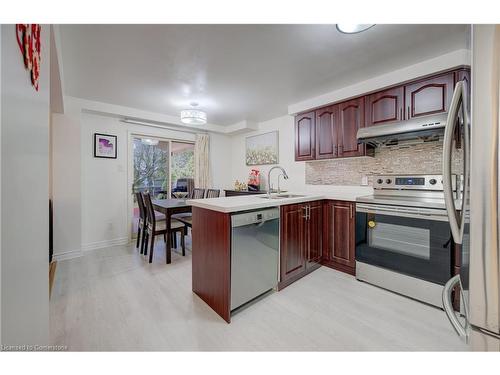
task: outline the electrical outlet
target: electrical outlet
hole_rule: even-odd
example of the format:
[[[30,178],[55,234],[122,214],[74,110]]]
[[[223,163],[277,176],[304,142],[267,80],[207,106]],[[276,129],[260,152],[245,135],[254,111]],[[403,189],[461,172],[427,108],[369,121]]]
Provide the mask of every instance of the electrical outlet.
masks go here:
[[[362,178],[361,185],[363,186],[367,186],[368,184],[368,178],[367,176],[363,176]]]

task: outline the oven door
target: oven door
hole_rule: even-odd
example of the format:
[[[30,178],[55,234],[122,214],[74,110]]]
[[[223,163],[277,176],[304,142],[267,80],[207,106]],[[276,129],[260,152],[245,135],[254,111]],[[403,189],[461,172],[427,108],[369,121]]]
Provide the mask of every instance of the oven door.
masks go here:
[[[452,250],[453,243],[449,223],[445,210],[368,204],[357,203],[356,208],[356,261],[367,263],[431,282],[443,285],[449,280],[452,274]]]

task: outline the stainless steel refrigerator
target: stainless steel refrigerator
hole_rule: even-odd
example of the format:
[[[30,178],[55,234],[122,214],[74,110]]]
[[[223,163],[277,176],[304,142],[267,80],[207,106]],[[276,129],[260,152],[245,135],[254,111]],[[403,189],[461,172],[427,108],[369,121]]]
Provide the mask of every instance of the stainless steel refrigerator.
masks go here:
[[[443,158],[443,183],[445,187],[445,197],[453,240],[462,246],[460,274],[449,280],[443,291],[443,307],[453,327],[460,337],[470,344],[472,350],[500,351],[500,255],[499,230],[500,222],[499,155],[500,45],[500,25],[473,25],[472,30],[472,45],[471,82],[461,81],[456,87],[450,108],[444,137]],[[461,201],[457,201],[451,192],[451,159],[454,135],[456,126],[460,129],[463,141],[463,185]],[[453,309],[451,298],[454,289],[460,289],[461,299],[461,312],[457,313]],[[471,85],[471,98],[468,98],[468,84]]]

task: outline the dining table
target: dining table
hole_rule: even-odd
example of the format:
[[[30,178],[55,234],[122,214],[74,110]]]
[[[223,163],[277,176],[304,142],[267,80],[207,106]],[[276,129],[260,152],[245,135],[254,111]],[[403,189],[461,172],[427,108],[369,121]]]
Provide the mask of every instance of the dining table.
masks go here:
[[[176,214],[189,213],[192,211],[192,207],[186,201],[186,199],[153,199],[152,202],[154,210],[159,212],[165,215],[166,221],[166,227],[170,233],[172,215]],[[171,263],[171,256],[172,240],[170,235],[167,235],[166,254],[166,263],[169,264]]]

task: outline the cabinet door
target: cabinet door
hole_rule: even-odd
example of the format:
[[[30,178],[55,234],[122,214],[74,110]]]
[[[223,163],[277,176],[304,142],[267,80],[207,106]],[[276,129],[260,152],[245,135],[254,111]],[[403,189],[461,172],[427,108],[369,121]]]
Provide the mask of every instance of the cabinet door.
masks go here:
[[[406,118],[408,119],[443,112],[447,112],[452,98],[454,87],[454,73],[452,72],[443,75],[431,78],[411,84],[405,86],[405,101],[407,108]]]
[[[403,110],[404,106],[404,87],[400,86],[369,95],[366,98],[366,126],[380,125],[403,120],[404,118]]]
[[[356,135],[359,128],[364,126],[364,98],[362,97],[338,104],[339,120],[337,129],[338,139],[338,156],[343,157],[361,156],[364,155],[364,145],[358,144]]]
[[[306,114],[297,115],[295,119],[295,161],[314,160],[315,158],[315,112],[304,113]]]
[[[336,106],[330,106],[316,110],[316,159],[322,159],[333,158],[337,156],[337,135],[336,131],[338,116]]]
[[[308,204],[310,208],[309,209],[309,216],[307,220],[306,226],[307,240],[307,266],[310,266],[314,264],[320,263],[322,259],[322,249],[323,217],[323,206],[322,202],[313,202]]]
[[[281,253],[280,266],[281,282],[282,282],[305,271],[305,229],[305,218],[304,220],[305,211],[302,205],[287,205],[281,207],[281,236],[280,255]]]
[[[355,245],[354,222],[354,204],[350,202],[330,201],[326,204],[326,210],[325,217],[326,221],[325,229],[326,235],[325,258],[329,261],[352,268],[355,268]]]

